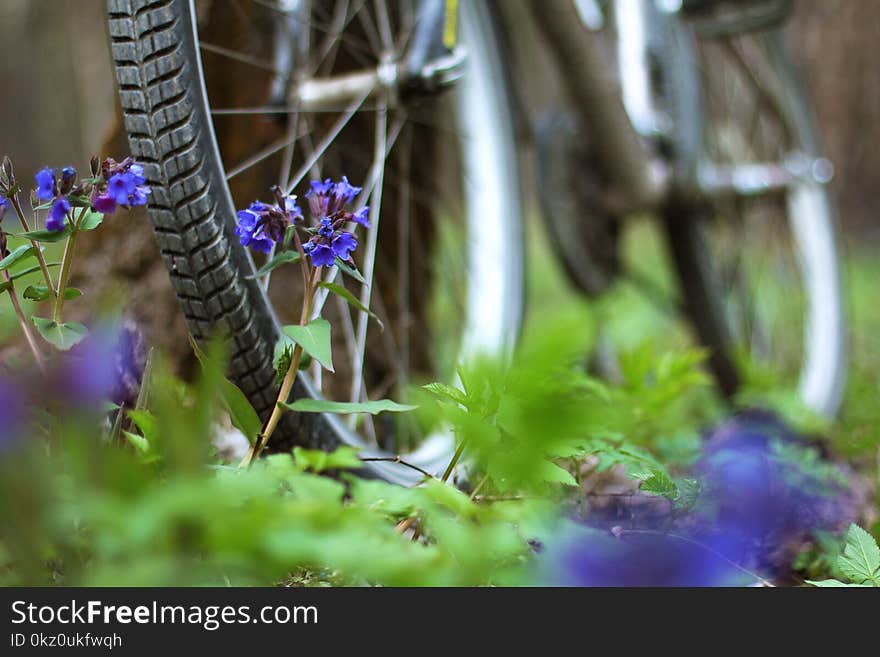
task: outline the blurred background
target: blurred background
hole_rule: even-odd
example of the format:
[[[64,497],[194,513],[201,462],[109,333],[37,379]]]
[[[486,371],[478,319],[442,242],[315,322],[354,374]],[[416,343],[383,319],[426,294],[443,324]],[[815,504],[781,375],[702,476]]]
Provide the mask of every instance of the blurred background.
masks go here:
[[[4,97],[0,110],[0,150],[12,157],[23,179],[46,164],[73,164],[83,168],[92,153],[122,155],[127,147],[115,127],[115,88],[105,35],[105,0],[0,0],[0,88]],[[801,66],[813,97],[826,150],[835,167],[834,187],[848,244],[880,238],[877,187],[880,176],[880,81],[873,54],[880,31],[880,3],[863,0],[796,0],[793,19],[786,26],[788,43]],[[168,344],[168,335],[183,335],[183,324],[146,223],[133,215],[91,237],[88,247],[96,256],[79,260],[75,274],[96,297],[124,299],[129,313],[145,328],[148,340]],[[176,327],[173,333],[168,332],[169,321]]]

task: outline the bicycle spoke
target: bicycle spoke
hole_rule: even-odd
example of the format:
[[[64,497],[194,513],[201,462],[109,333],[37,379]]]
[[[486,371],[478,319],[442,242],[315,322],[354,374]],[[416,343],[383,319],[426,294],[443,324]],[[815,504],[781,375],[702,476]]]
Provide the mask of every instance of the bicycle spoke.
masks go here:
[[[385,153],[387,149],[387,112],[379,112],[376,117],[375,158],[378,168],[378,174],[376,180],[376,186],[371,196],[370,214],[370,228],[368,229],[363,274],[368,284],[363,286],[360,299],[362,305],[369,308],[372,285],[374,277],[377,239],[378,235],[384,176],[384,166],[378,164],[386,159]],[[365,348],[369,316],[365,313],[361,312],[358,318],[357,333],[357,352],[355,358],[352,388],[350,398],[353,403],[359,401],[362,380]]]

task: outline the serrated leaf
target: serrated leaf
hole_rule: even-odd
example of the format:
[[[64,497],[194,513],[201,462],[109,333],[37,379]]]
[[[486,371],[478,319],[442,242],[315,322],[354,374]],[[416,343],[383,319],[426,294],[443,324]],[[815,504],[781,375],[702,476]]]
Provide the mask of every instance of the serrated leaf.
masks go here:
[[[324,288],[347,301],[350,305],[361,311],[366,313],[376,321],[382,330],[384,330],[384,324],[379,320],[378,316],[371,311],[356,298],[351,292],[341,285],[322,281],[317,286]]]
[[[63,351],[68,350],[83,340],[88,334],[88,329],[84,325],[74,322],[67,322],[59,324],[52,320],[38,317],[32,317],[32,320],[42,337],[48,342],[57,348]]]
[[[383,412],[403,412],[415,410],[418,406],[397,403],[387,399],[355,403],[351,402],[340,402],[306,398],[301,398],[290,404],[286,403],[281,404],[284,408],[297,412],[329,413],[340,414],[369,413],[373,415]]]
[[[262,422],[251,404],[245,395],[235,384],[224,377],[221,382],[219,387],[221,399],[233,425],[253,444],[257,437],[262,432]],[[195,354],[201,365],[205,366],[207,356],[190,336],[190,342]]]
[[[276,255],[252,275],[248,276],[249,279],[259,278],[267,274],[283,264],[299,262],[300,256],[297,251],[285,251]]]
[[[368,284],[364,278],[356,268],[344,262],[337,257],[335,260],[335,266],[345,274],[353,278],[363,284]]]
[[[678,498],[679,494],[678,486],[666,472],[657,469],[651,471],[646,475],[634,475],[643,482],[639,490],[652,494],[662,496],[674,501]]]
[[[90,231],[95,229],[100,226],[104,219],[104,215],[90,209],[86,210],[85,214],[81,220],[79,220],[78,229],[84,231]]]
[[[24,298],[36,301],[44,301],[50,298],[51,295],[47,286],[39,285],[30,285],[25,290],[23,294]],[[71,287],[66,287],[64,295],[65,300],[73,300],[83,295],[82,291],[77,288]]]
[[[41,230],[31,231],[17,234],[14,236],[32,241],[44,243],[53,243],[61,241],[67,238],[71,231],[70,226],[66,225],[64,229],[59,231]]]
[[[329,322],[321,318],[316,318],[306,325],[290,325],[282,327],[282,331],[325,368],[331,372],[335,371],[332,363],[331,340],[331,328]]]
[[[869,587],[868,585],[862,584],[851,584],[832,579],[818,581],[810,580],[806,580],[806,583],[818,587]]]
[[[438,382],[433,382],[422,386],[422,388],[439,397],[446,398],[458,404],[467,407],[467,397],[462,391],[452,386]]]
[[[310,470],[317,473],[327,470],[340,469],[358,469],[364,465],[358,457],[358,451],[354,448],[345,446],[338,448],[332,452],[325,452],[321,450],[310,450],[299,447],[293,449],[294,461],[297,467],[304,470]]]
[[[880,548],[872,536],[856,524],[851,524],[846,535],[846,542],[843,553],[838,557],[838,567],[853,583],[860,584],[868,582],[880,587]]]
[[[12,265],[28,257],[33,256],[36,252],[36,248],[32,245],[28,244],[26,245],[20,245],[0,261],[0,271],[8,269]]]

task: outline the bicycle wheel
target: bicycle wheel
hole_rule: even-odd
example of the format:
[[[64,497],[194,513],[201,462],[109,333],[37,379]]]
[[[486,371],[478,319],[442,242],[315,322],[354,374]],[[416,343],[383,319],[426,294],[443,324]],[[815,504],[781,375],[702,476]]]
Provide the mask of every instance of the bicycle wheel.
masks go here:
[[[777,32],[769,31],[698,41],[697,53],[702,87],[704,149],[698,183],[712,200],[705,203],[681,198],[671,204],[665,216],[669,240],[683,295],[685,308],[701,341],[711,349],[710,365],[724,392],[733,395],[742,384],[760,384],[797,392],[803,404],[817,412],[831,417],[839,409],[845,378],[845,331],[834,207],[827,185],[831,165],[820,157],[810,112]]]
[[[296,322],[301,293],[295,270],[288,276],[283,268],[257,280],[257,264],[233,234],[235,212],[276,183],[302,195],[308,178],[347,176],[366,190],[357,201],[372,206],[372,223],[356,256],[370,291],[362,296],[386,325],[383,332],[344,304],[326,303],[323,314],[332,323],[336,371],[332,376],[315,368],[300,371],[292,397],[362,399],[392,394],[400,399],[410,381],[451,375],[461,354],[509,349],[520,327],[523,292],[522,227],[518,168],[505,80],[491,15],[481,3],[461,3],[458,29],[468,54],[462,78],[449,93],[408,98],[392,82],[418,19],[419,2],[376,2],[261,0],[231,3],[194,2],[190,0],[109,0],[110,33],[121,101],[133,157],[143,162],[153,191],[148,213],[191,332],[199,341],[222,329],[233,337],[230,374],[264,418],[278,395],[272,356],[283,324]],[[391,424],[344,421],[337,416],[288,413],[272,441],[277,449],[297,443],[327,449],[346,443],[375,456],[417,447],[405,460],[435,473],[450,457],[451,437],[405,420]],[[378,462],[365,464],[372,474],[401,483],[413,483],[423,475],[398,463]],[[371,76],[375,86],[352,97],[351,81]]]

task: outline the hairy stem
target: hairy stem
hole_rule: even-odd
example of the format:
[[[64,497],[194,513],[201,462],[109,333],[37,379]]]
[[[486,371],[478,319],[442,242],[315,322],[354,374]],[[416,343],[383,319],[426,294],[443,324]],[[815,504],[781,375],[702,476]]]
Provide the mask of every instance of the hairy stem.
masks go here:
[[[71,265],[76,238],[78,231],[77,226],[74,224],[72,230],[67,240],[62,259],[61,271],[60,271],[53,314],[53,320],[60,325],[61,321],[66,289],[70,273]]]
[[[287,401],[296,378],[303,352],[301,346],[296,344],[292,355],[290,365],[282,382],[276,402],[263,430],[251,449],[241,462],[239,467],[248,467],[259,454],[266,445],[281,419],[285,409],[280,405]],[[316,283],[320,280],[321,267],[316,267],[307,278],[302,312],[299,325],[306,325],[309,320]]]
[[[23,312],[13,285],[7,291],[9,295],[13,308],[16,314],[30,349],[41,372],[45,375],[45,362],[44,357],[38,346],[29,324]],[[8,272],[4,270],[3,275],[7,282],[11,280]]]
[[[57,292],[54,286],[39,243],[34,240],[29,241],[34,248],[36,257],[38,261],[49,292],[53,297],[57,296]],[[26,220],[23,211],[16,194],[9,199],[15,209],[24,230],[28,233],[31,229]]]

